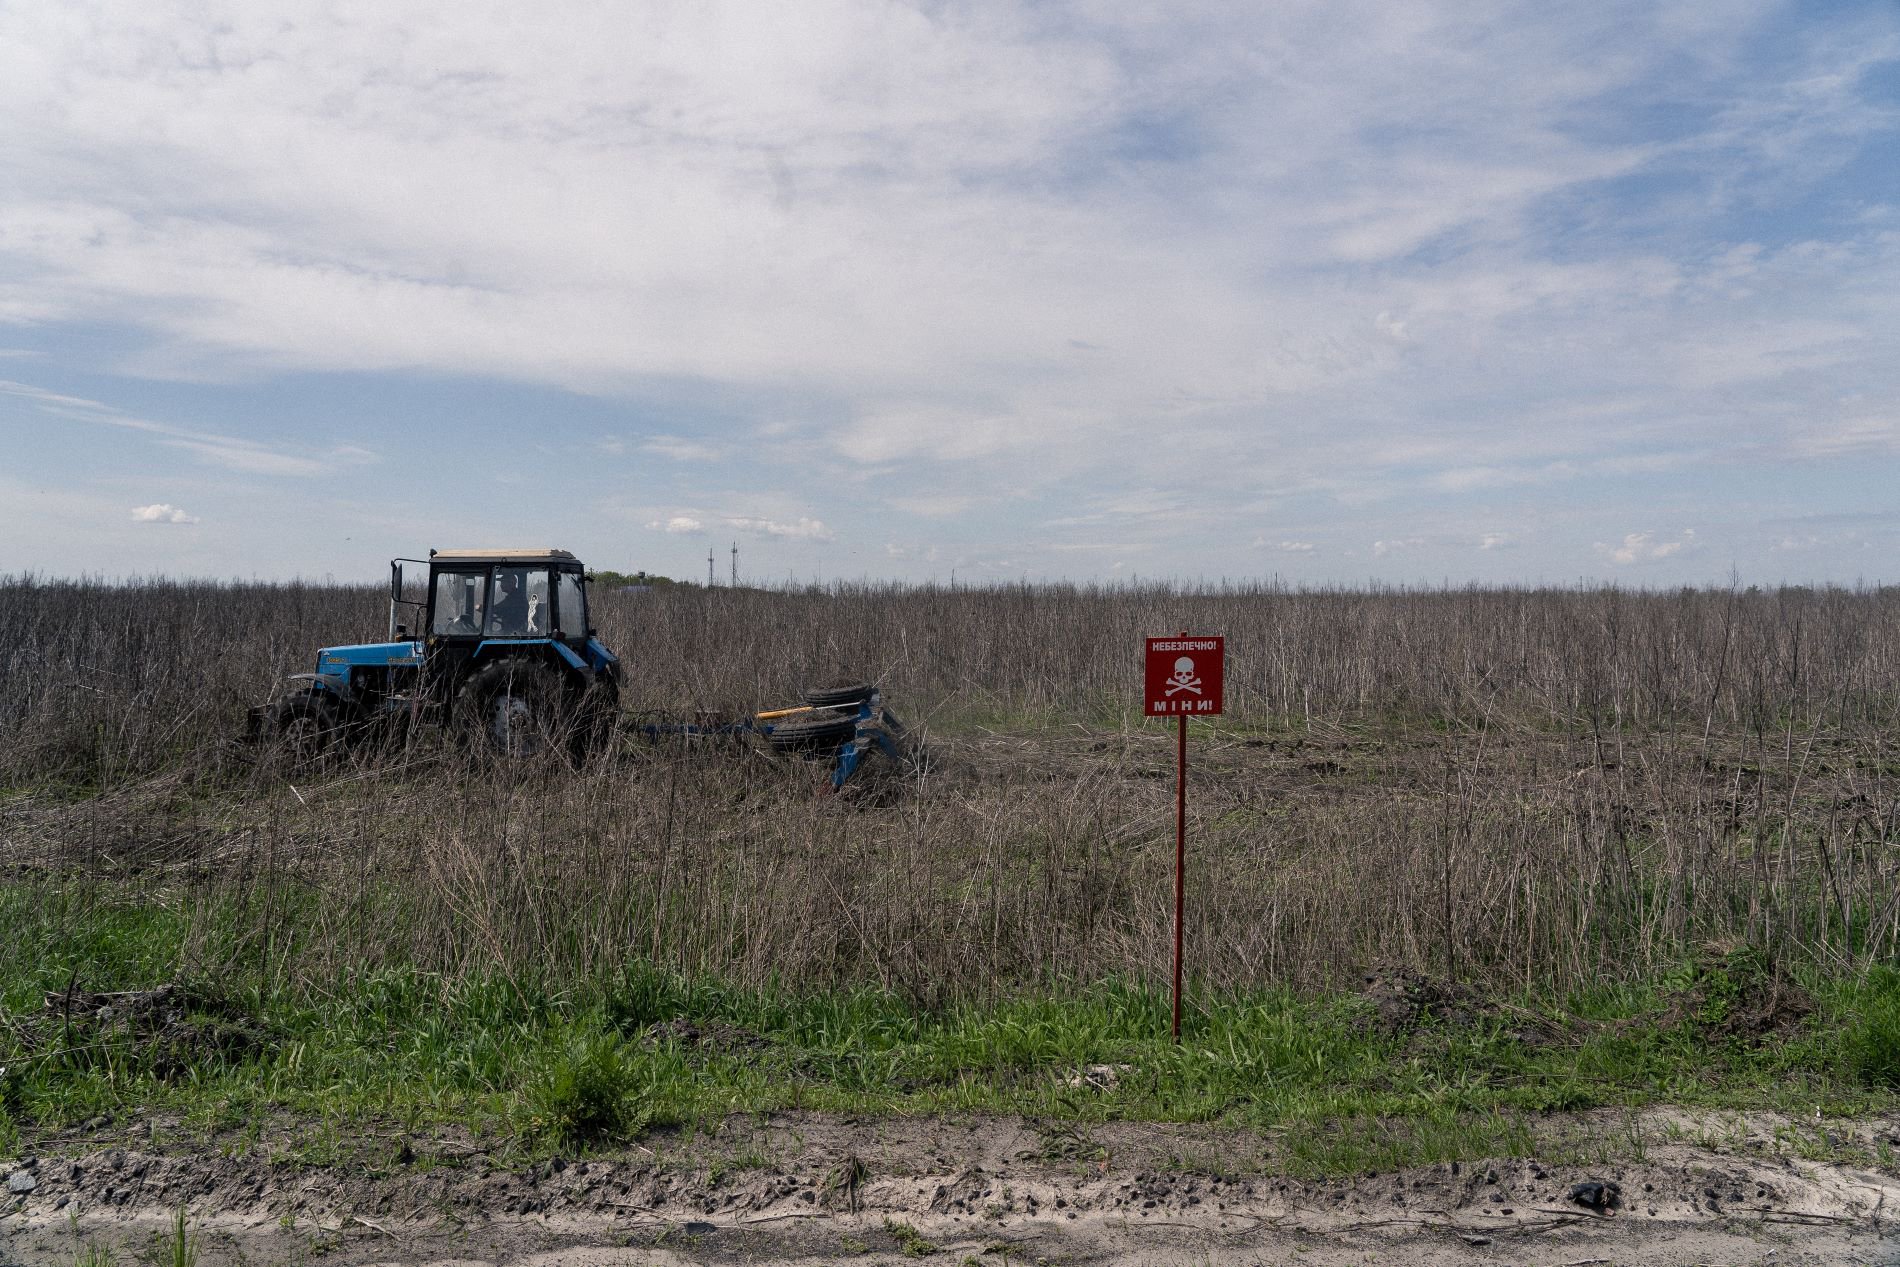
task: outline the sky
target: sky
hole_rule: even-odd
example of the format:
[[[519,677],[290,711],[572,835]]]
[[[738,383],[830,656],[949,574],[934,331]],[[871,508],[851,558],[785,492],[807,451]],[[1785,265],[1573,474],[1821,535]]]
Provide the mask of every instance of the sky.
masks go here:
[[[1721,1],[1569,4],[1410,0],[883,3],[333,3],[0,0],[0,574],[369,580],[427,548],[560,545],[597,567],[728,579],[735,543],[740,581],[1280,580],[1288,584],[1900,582],[1900,4]]]

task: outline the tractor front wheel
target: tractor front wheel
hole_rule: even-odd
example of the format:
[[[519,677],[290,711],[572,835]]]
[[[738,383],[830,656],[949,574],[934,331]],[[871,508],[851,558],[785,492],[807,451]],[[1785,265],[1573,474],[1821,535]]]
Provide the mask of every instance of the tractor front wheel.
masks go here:
[[[521,760],[560,750],[575,723],[561,678],[549,665],[513,658],[490,663],[469,676],[456,697],[455,716],[477,746],[497,755]]]
[[[284,757],[298,764],[312,763],[328,757],[340,746],[343,736],[340,711],[336,703],[326,695],[314,691],[283,697],[272,707],[268,732],[273,745]]]

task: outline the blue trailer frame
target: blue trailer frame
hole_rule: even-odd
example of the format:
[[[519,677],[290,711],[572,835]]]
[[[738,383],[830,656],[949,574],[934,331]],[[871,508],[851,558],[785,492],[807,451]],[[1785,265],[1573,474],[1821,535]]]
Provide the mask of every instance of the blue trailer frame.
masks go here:
[[[685,723],[645,723],[636,730],[651,743],[667,738],[737,738],[756,735],[768,739],[779,729],[778,719],[793,716],[808,719],[828,714],[839,719],[849,716],[855,722],[851,735],[839,738],[835,747],[829,744],[815,745],[803,755],[810,759],[835,758],[828,782],[835,791],[841,789],[875,750],[899,766],[905,761],[906,730],[896,716],[883,706],[881,692],[874,688],[859,702],[847,705],[807,705],[766,711],[738,721]]]

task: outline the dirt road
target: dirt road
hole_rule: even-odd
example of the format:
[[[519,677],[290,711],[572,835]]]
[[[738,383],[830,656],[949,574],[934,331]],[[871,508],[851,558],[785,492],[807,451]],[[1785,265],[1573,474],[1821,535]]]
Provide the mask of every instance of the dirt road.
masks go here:
[[[295,1132],[258,1146],[166,1146],[164,1127],[148,1122],[123,1128],[145,1144],[81,1138],[1,1166],[0,1264],[72,1266],[91,1244],[126,1262],[169,1249],[180,1207],[202,1267],[241,1263],[583,1265],[773,1263],[1184,1264],[1565,1264],[1900,1264],[1900,1176],[1891,1165],[1900,1125],[1878,1122],[1805,1126],[1763,1116],[1706,1118],[1659,1113],[1614,1124],[1580,1116],[1563,1160],[1497,1159],[1314,1183],[1281,1178],[1256,1166],[1271,1140],[1209,1129],[1122,1125],[1089,1128],[986,1119],[858,1122],[800,1114],[734,1121],[714,1133],[657,1141],[615,1157],[502,1166],[471,1139],[389,1136],[386,1162],[311,1165],[297,1159]]]

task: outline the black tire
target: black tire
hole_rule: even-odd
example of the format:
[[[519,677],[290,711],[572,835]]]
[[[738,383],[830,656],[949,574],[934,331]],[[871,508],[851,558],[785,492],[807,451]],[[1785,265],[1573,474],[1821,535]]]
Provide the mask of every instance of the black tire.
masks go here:
[[[819,750],[838,747],[855,737],[858,722],[856,717],[828,716],[775,724],[767,737],[772,747],[779,750]]]
[[[574,739],[576,720],[561,675],[547,664],[521,658],[510,658],[489,663],[470,675],[456,695],[455,720],[473,748],[511,759],[530,759],[561,750]]]
[[[344,739],[341,709],[328,694],[310,691],[284,697],[273,704],[269,718],[268,737],[273,749],[294,764],[309,764],[319,762],[335,754],[341,746]]]
[[[603,676],[585,690],[578,707],[577,723],[574,727],[572,749],[575,761],[583,761],[593,753],[611,750],[615,744],[621,716],[617,683]]]
[[[875,691],[876,687],[869,683],[842,683],[824,687],[809,687],[800,692],[803,703],[816,707],[829,707],[861,703]]]

